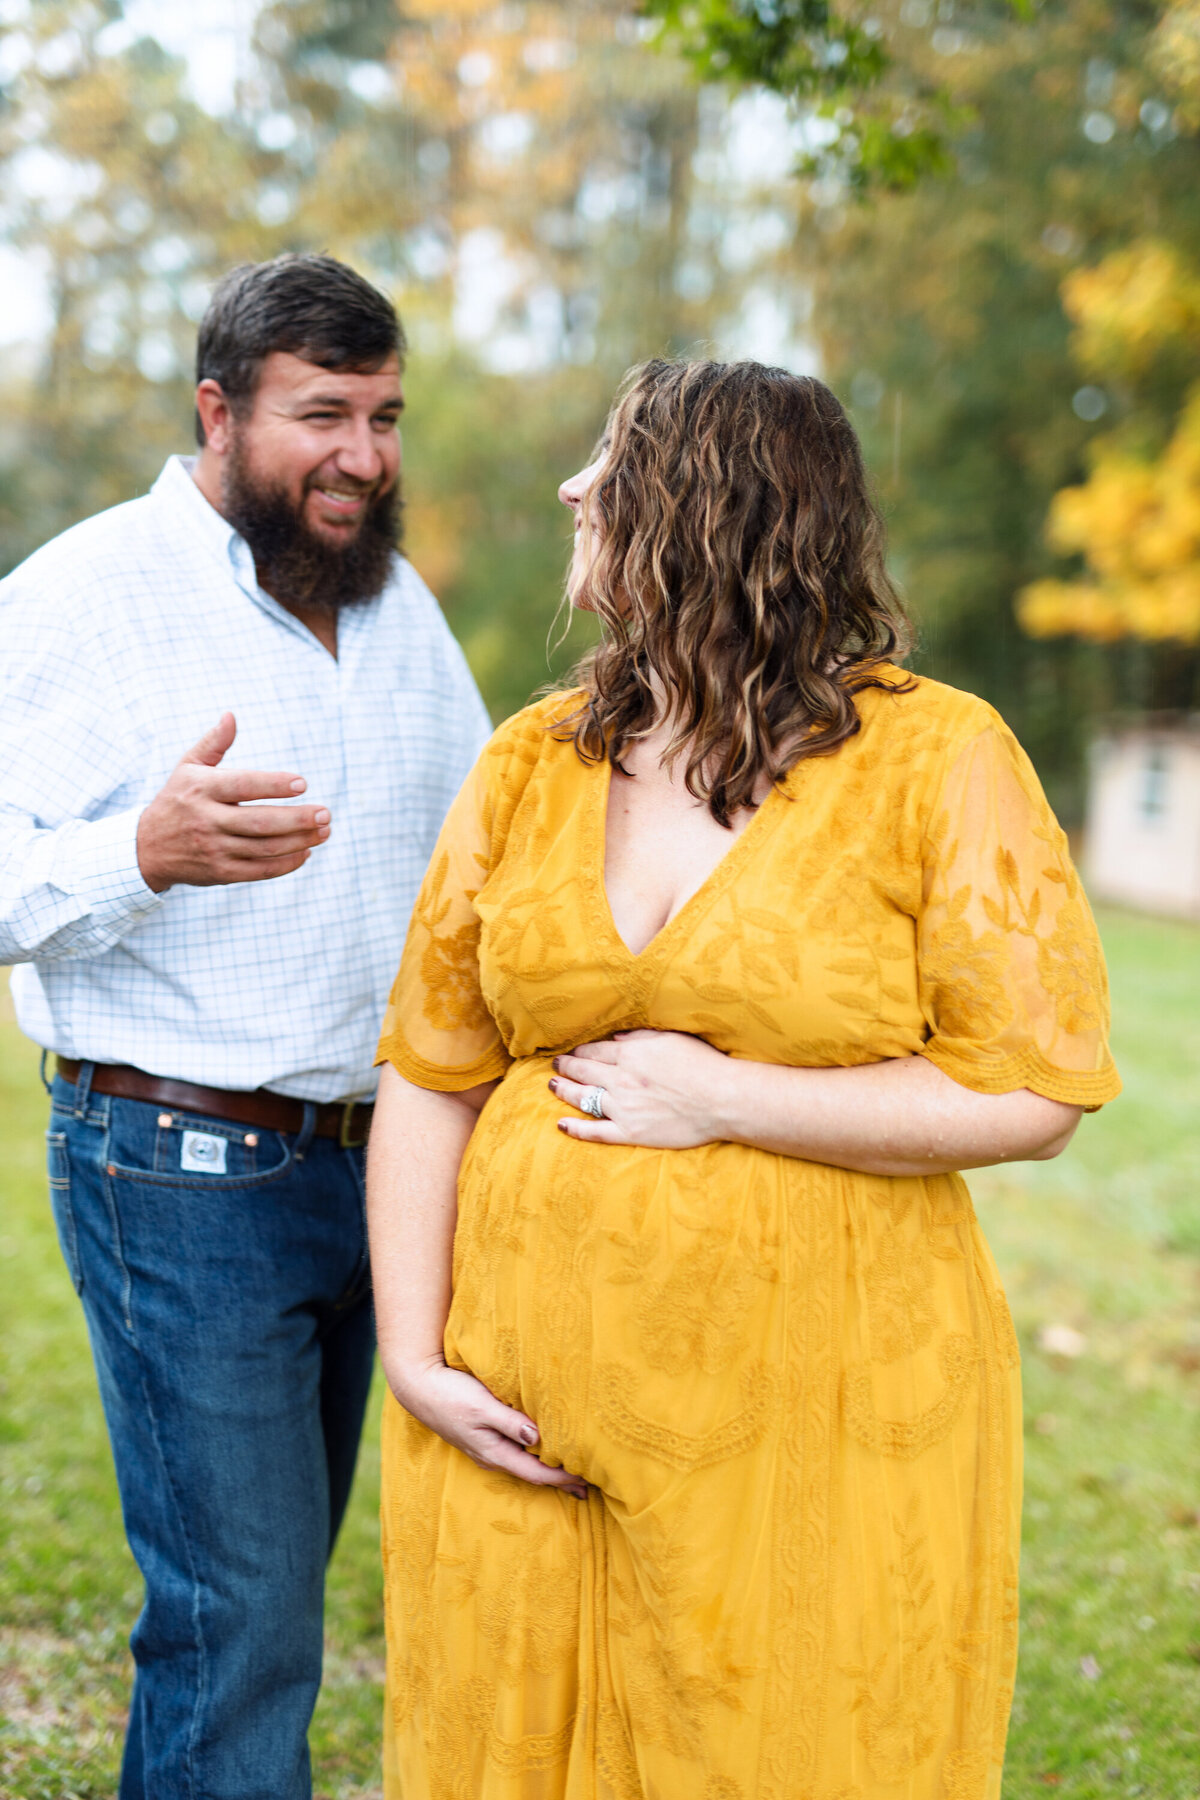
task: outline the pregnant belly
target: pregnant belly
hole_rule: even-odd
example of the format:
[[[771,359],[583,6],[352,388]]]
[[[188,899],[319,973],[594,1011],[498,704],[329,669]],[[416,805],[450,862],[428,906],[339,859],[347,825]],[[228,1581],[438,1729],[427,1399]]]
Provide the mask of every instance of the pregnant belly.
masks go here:
[[[556,1130],[564,1107],[548,1090],[549,1058],[516,1064],[486,1106],[467,1149],[460,1175],[453,1300],[446,1331],[446,1356],[538,1422],[544,1456],[579,1473],[633,1513],[680,1479],[733,1464],[750,1472],[767,1455],[782,1421],[848,1405],[841,1427],[863,1446],[895,1441],[903,1454],[953,1426],[975,1392],[980,1355],[1015,1361],[1014,1341],[999,1280],[961,1177],[875,1178],[724,1143],[682,1151],[579,1143]]]
[[[723,1143],[677,1152],[579,1143],[556,1130],[564,1107],[548,1092],[549,1058],[515,1064],[485,1109],[467,1150],[460,1177],[453,1302],[446,1332],[447,1356],[538,1422],[544,1454],[636,1507],[651,1498],[646,1485],[712,1464],[762,1439],[780,1400],[789,1191],[809,1166]],[[819,1171],[840,1186],[836,1171]]]

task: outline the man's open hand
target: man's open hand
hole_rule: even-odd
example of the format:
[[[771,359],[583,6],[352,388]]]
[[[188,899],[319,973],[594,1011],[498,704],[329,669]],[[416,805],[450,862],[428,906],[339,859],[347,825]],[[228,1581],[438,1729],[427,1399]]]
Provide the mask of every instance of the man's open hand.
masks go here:
[[[177,883],[204,886],[270,879],[297,870],[329,835],[330,814],[324,807],[254,806],[243,803],[259,800],[290,800],[305,791],[306,781],[293,774],[222,770],[219,765],[236,737],[234,715],[228,713],[184,755],[161,790],[142,812],[137,831],[137,855],[142,878],[157,893]]]

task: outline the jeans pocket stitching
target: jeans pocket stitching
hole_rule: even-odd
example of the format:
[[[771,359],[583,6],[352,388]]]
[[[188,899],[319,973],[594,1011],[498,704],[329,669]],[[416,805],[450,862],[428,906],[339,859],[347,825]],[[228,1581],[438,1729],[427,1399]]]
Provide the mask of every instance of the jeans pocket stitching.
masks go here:
[[[71,1197],[71,1175],[69,1149],[66,1132],[48,1129],[46,1133],[48,1185],[62,1252],[72,1284],[77,1294],[82,1294],[84,1282],[78,1243],[78,1232]]]
[[[293,1149],[284,1142],[284,1156],[280,1162],[268,1169],[237,1176],[189,1172],[176,1168],[167,1170],[149,1169],[116,1161],[111,1151],[107,1166],[108,1175],[113,1179],[172,1187],[199,1194],[214,1191],[241,1191],[267,1185],[285,1175],[295,1164]]]
[[[184,1131],[220,1138],[236,1147],[253,1127],[188,1111],[170,1109],[170,1130],[157,1123],[162,1116],[152,1102],[117,1099],[110,1114],[105,1142],[105,1165],[109,1179],[171,1187],[199,1195],[209,1192],[242,1192],[263,1186],[286,1175],[295,1163],[294,1147],[286,1132],[262,1132],[263,1150],[274,1142],[280,1149],[280,1160],[269,1167],[242,1173],[191,1172],[178,1166]],[[163,1167],[162,1145],[164,1137],[171,1139],[169,1166]],[[257,1144],[253,1153],[255,1161],[260,1153]],[[124,1162],[123,1155],[128,1153],[133,1160]]]

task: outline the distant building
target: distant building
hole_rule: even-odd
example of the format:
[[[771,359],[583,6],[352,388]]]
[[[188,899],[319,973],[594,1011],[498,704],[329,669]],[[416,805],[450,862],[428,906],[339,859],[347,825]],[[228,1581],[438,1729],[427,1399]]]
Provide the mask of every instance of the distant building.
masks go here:
[[[1181,720],[1149,720],[1109,730],[1092,743],[1084,863],[1089,895],[1148,911],[1200,920],[1200,715]]]

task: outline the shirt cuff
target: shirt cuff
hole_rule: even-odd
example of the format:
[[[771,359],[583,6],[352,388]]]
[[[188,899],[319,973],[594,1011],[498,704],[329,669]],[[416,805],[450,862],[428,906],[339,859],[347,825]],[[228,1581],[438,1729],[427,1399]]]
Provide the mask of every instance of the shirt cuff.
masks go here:
[[[53,876],[54,885],[73,895],[92,919],[102,925],[131,924],[159,908],[167,895],[150,889],[142,876],[137,856],[137,833],[143,806],[102,819],[80,824],[72,834]]]

